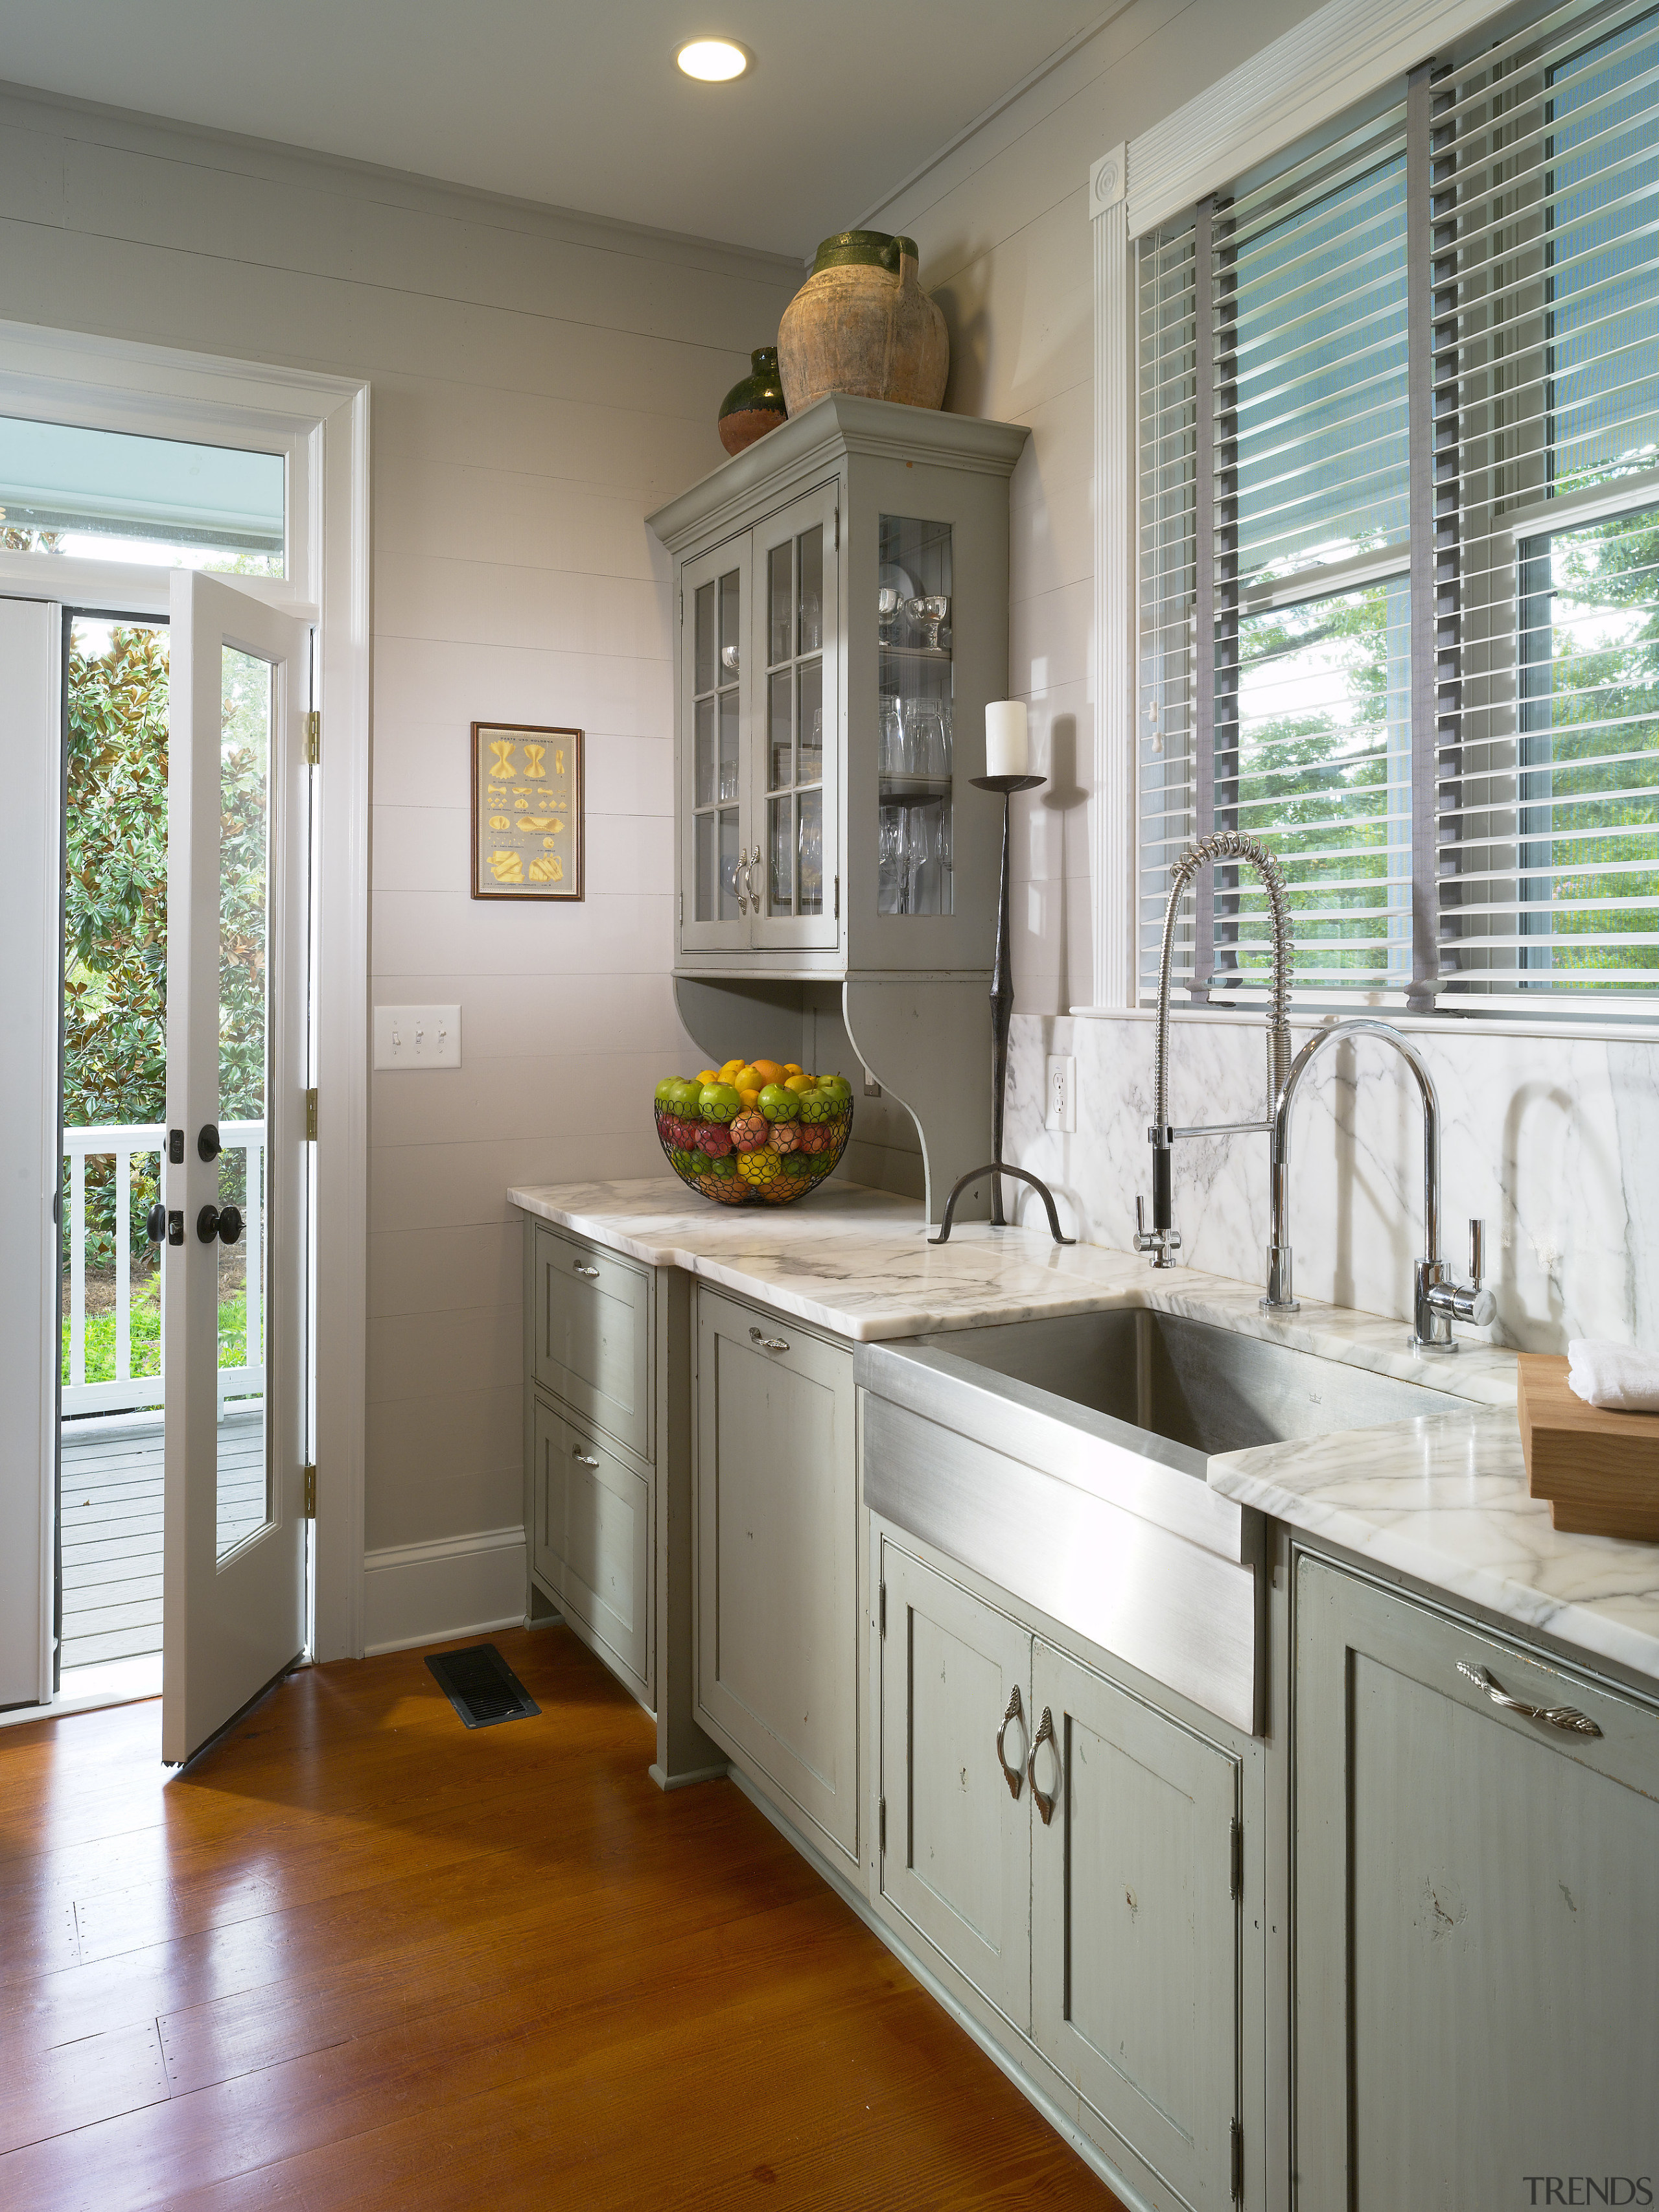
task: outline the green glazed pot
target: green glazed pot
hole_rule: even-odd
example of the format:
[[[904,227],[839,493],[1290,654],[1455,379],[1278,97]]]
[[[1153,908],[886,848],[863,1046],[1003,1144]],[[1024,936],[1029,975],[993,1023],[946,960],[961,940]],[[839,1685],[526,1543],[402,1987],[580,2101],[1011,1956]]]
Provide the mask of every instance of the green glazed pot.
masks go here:
[[[780,375],[778,354],[775,347],[763,347],[751,352],[751,374],[734,386],[722,402],[719,416],[719,435],[729,454],[739,453],[787,420],[787,410]]]
[[[811,276],[785,311],[778,337],[782,383],[789,413],[797,416],[829,392],[836,392],[936,410],[941,405],[948,377],[950,342],[942,311],[919,284],[917,244],[910,238],[863,229],[830,235],[819,244]]]

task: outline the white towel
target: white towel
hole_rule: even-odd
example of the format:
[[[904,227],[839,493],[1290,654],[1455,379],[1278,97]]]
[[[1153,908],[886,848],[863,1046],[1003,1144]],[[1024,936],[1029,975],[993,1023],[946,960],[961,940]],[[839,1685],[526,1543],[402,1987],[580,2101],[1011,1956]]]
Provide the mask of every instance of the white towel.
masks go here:
[[[1599,1340],[1576,1340],[1569,1342],[1569,1385],[1581,1399],[1596,1407],[1624,1412],[1659,1413],[1659,1357],[1625,1345]]]

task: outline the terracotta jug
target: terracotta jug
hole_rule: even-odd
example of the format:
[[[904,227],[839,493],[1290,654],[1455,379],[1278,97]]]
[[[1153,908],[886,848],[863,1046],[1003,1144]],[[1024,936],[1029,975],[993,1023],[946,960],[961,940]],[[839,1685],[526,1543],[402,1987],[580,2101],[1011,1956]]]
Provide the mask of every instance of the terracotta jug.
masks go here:
[[[785,311],[779,333],[778,352],[788,412],[793,416],[831,391],[936,409],[942,404],[949,367],[949,342],[943,313],[919,283],[917,249],[913,240],[869,231],[849,231],[821,242],[811,276]]]

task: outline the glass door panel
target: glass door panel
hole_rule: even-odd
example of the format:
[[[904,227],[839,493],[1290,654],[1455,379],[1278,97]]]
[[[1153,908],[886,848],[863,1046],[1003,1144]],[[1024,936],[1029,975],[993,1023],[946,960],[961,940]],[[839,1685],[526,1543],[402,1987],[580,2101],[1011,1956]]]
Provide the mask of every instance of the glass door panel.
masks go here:
[[[760,749],[760,803],[765,823],[763,895],[755,941],[769,945],[833,945],[838,934],[833,845],[827,834],[826,776],[833,780],[833,753],[826,749],[826,732],[834,730],[834,669],[825,648],[834,644],[836,574],[831,538],[836,517],[833,486],[763,526],[761,564],[765,604],[765,743]]]
[[[690,729],[689,788],[682,848],[680,941],[685,950],[746,945],[752,867],[747,866],[745,615],[744,580],[750,544],[746,537],[688,566],[683,574],[688,636],[682,673],[686,709],[682,726]]]
[[[219,1231],[217,1244],[218,1379],[216,1555],[220,1559],[271,1520],[265,1433],[264,1328],[265,1277],[264,1129],[270,1042],[268,1002],[270,767],[275,671],[270,662],[226,645],[221,657],[219,936]]]
[[[910,915],[946,915],[953,910],[951,853],[953,771],[951,616],[953,580],[951,525],[884,514],[880,519],[878,605],[878,905],[882,913]]]

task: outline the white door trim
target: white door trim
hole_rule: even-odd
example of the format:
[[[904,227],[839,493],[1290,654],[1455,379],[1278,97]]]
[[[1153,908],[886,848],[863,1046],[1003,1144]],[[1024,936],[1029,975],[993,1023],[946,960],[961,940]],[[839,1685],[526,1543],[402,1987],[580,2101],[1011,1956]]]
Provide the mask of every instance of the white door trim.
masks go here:
[[[289,574],[283,583],[240,580],[286,611],[319,619],[316,696],[323,718],[313,899],[314,1073],[319,1092],[314,1253],[317,1287],[315,1436],[319,1473],[313,1561],[313,1654],[319,1661],[362,1655],[366,1418],[371,665],[369,386],[360,380],[0,320],[0,408],[178,438],[240,437],[254,429],[289,456]],[[0,595],[163,612],[167,569],[0,553]]]

